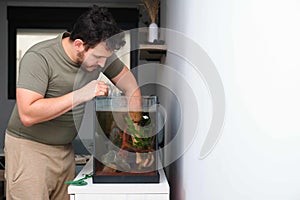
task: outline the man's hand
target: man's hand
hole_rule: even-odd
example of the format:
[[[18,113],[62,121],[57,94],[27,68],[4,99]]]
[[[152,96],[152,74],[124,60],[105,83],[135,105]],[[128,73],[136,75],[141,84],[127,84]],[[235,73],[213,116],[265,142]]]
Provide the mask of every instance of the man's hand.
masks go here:
[[[83,87],[76,92],[74,97],[75,99],[79,99],[83,102],[85,102],[91,100],[96,96],[107,96],[108,92],[108,86],[102,81],[97,80],[93,80]]]

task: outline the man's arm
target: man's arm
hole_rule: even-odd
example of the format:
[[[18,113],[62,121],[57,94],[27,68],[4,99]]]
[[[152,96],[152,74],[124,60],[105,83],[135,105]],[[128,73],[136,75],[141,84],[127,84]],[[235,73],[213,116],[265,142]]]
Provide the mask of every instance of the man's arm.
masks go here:
[[[135,78],[131,72],[130,72],[126,66],[124,66],[122,71],[115,77],[111,80],[120,90],[124,92],[127,97],[129,97],[128,105],[129,107],[129,113],[131,118],[134,122],[138,122],[141,120],[142,114],[141,116],[142,101],[140,88],[138,86]]]
[[[137,96],[141,96],[141,93],[138,85],[135,78],[128,68],[125,66],[124,66],[121,72],[115,77],[111,79],[112,82],[123,92],[124,92],[126,96],[130,97]]]
[[[101,81],[93,80],[85,86],[77,90],[64,95],[59,97],[51,98],[45,98],[40,94],[36,92],[26,89],[21,88],[17,88],[16,99],[18,110],[22,123],[26,126],[30,126],[35,124],[53,119],[63,114],[71,109],[76,106],[80,104],[90,100],[96,96],[106,96],[108,91],[107,85]]]

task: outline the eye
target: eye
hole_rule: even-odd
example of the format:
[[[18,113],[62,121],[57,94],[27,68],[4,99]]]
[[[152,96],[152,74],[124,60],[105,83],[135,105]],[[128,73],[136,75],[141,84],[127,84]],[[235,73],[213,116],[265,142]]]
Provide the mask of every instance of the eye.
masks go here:
[[[102,56],[100,56],[94,55],[95,58],[100,59],[104,57]]]

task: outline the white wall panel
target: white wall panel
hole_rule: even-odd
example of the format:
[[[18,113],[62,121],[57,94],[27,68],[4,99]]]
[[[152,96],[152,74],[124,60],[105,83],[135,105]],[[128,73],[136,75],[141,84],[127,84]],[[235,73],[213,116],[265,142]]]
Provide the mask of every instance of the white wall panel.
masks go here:
[[[172,29],[183,32],[197,42],[207,53],[214,63],[222,79],[226,97],[226,112],[224,128],[220,139],[211,154],[202,160],[198,159],[199,148],[203,141],[202,132],[197,133],[199,135],[184,156],[172,165],[169,170],[169,179],[171,183],[172,199],[181,200],[221,200],[253,200],[294,200],[299,199],[300,175],[300,129],[298,125],[299,113],[299,94],[300,84],[299,80],[300,68],[299,50],[300,39],[299,35],[300,29],[298,25],[300,17],[300,2],[295,0],[280,1],[262,0],[195,0],[183,1],[166,0],[165,13],[163,21],[165,26]],[[167,63],[173,63],[172,57],[167,57]],[[189,122],[184,122],[187,127]],[[179,71],[185,73],[183,69]]]

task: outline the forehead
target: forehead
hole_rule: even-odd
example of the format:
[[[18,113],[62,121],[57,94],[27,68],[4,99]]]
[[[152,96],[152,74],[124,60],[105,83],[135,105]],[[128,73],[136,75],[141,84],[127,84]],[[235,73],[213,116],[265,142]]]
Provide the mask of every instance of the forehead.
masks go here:
[[[113,52],[107,49],[106,43],[104,42],[100,42],[100,43],[95,46],[95,47],[91,49],[92,54],[94,54],[96,56],[102,56],[107,57],[111,56]]]

